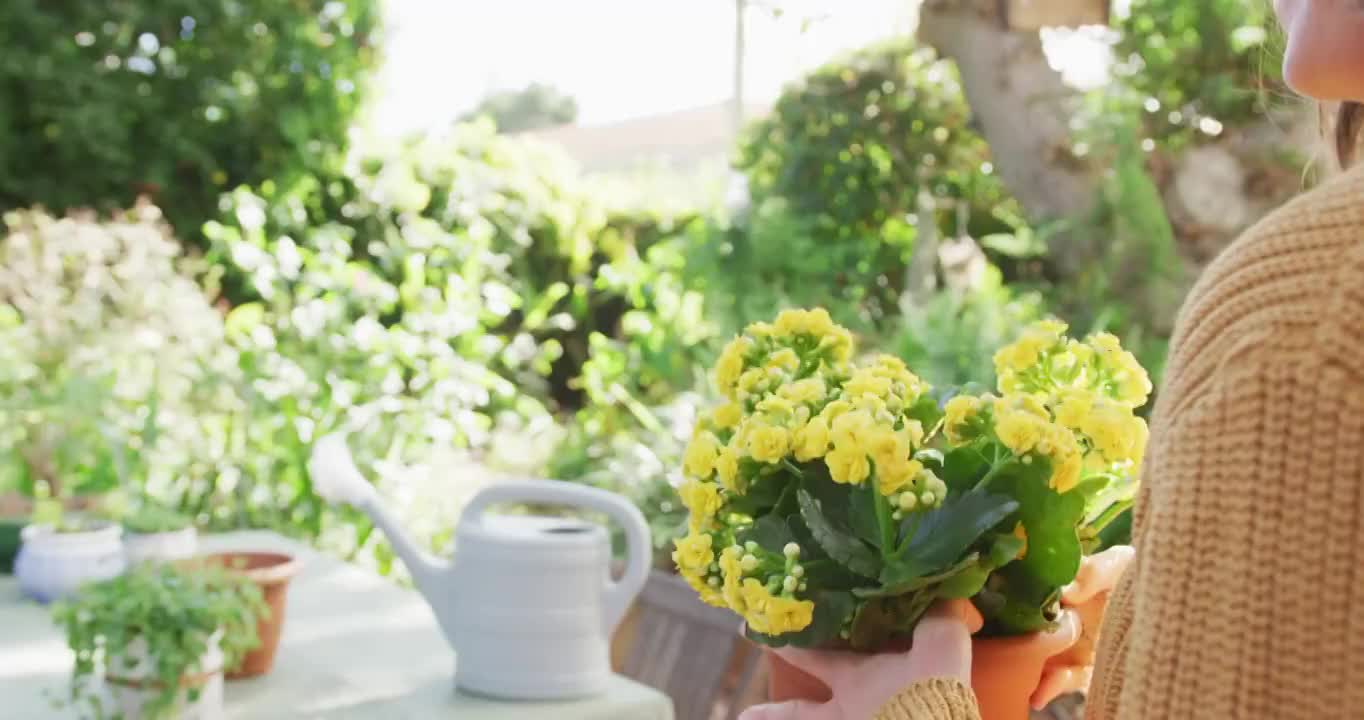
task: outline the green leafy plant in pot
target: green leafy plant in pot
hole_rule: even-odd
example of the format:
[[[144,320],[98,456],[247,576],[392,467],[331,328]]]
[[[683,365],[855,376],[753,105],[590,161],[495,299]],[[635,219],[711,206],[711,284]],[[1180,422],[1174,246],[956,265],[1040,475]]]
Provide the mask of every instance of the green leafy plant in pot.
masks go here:
[[[143,563],[120,576],[85,586],[76,598],[56,605],[52,614],[76,656],[68,691],[61,703],[83,708],[96,717],[110,716],[151,720],[198,713],[208,716],[221,711],[223,674],[258,644],[256,622],[267,610],[256,584],[217,567]],[[108,693],[101,692],[97,681],[102,677]]]
[[[124,548],[127,561],[130,565],[146,561],[170,561],[191,558],[197,549],[197,531],[190,517],[148,499],[143,499],[130,510],[122,514],[121,522],[125,531]]]
[[[969,599],[985,619],[973,666],[973,685],[987,720],[1026,718],[1030,695],[1048,657],[1039,652],[996,658],[995,648],[1020,646],[1017,637],[1051,629],[1058,619],[1061,589],[1075,578],[1085,552],[1098,546],[1100,530],[1131,503],[1148,429],[1134,413],[1152,389],[1144,371],[1110,334],[1070,340],[1061,322],[1039,322],[994,355],[998,394],[958,392],[945,403],[899,359],[884,354],[854,362],[851,335],[821,310],[783,312],[773,324],[755,323],[729,345],[717,361],[714,379],[727,401],[699,421],[685,456],[680,498],[689,510],[689,534],[675,543],[678,570],[705,601],[742,614],[750,638],[762,644],[881,651],[906,644],[923,613],[938,600]],[[1007,679],[1025,678],[1035,670],[1031,689],[1004,684]]]

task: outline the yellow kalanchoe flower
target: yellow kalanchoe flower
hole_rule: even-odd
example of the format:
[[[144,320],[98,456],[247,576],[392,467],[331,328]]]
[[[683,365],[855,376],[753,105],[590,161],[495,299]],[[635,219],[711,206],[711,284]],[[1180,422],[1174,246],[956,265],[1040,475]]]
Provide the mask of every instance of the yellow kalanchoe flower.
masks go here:
[[[737,402],[728,402],[716,408],[713,412],[711,418],[717,428],[726,429],[737,427],[742,419],[743,409]]]
[[[782,634],[802,630],[812,622],[814,603],[807,600],[799,600],[772,594],[764,585],[754,578],[748,578],[743,581],[741,589],[746,609],[744,616],[750,628],[758,632],[771,635]]]
[[[695,433],[684,454],[684,469],[689,476],[704,480],[709,479],[713,472],[716,459],[720,446],[718,439],[712,432],[702,430]]]
[[[828,450],[830,439],[830,430],[827,422],[822,416],[816,416],[793,434],[792,448],[797,460],[801,462],[805,462],[823,457]]]
[[[790,434],[784,426],[760,424],[749,429],[746,435],[748,454],[756,460],[771,464],[780,462],[786,454],[790,447]]]
[[[800,365],[800,357],[790,348],[782,348],[769,355],[764,365],[769,369],[775,368],[789,372],[794,372]]]
[[[811,403],[821,401],[826,396],[826,388],[824,380],[819,377],[810,377],[784,385],[777,391],[780,397],[794,403]]]
[[[723,502],[718,486],[714,483],[692,479],[687,479],[678,488],[679,496],[683,504],[690,511],[693,521],[698,524],[707,522],[720,512]]]
[[[965,395],[957,395],[949,400],[944,409],[943,429],[949,442],[954,445],[961,445],[975,437],[965,434],[968,423],[983,409],[983,401],[977,397]]]
[[[747,490],[740,481],[739,462],[738,455],[732,447],[724,447],[716,457],[715,468],[717,477],[722,486],[732,493],[741,494]]]
[[[862,452],[863,443],[869,439],[869,435],[876,425],[876,421],[868,411],[859,409],[843,413],[834,418],[831,427],[831,438],[836,448]]]
[[[825,461],[830,473],[831,479],[835,482],[845,484],[861,484],[870,474],[870,464],[866,455],[860,448],[854,448],[848,449],[837,447],[825,456]]]
[[[832,333],[836,327],[827,311],[822,308],[816,308],[812,310],[804,310],[796,309],[783,311],[778,316],[774,325],[776,333],[780,335],[796,335],[801,334],[821,337]]]
[[[712,548],[713,542],[713,537],[707,533],[693,531],[686,536],[674,540],[675,549],[671,556],[679,570],[702,572],[716,559]]]
[[[913,483],[916,477],[925,470],[923,466],[918,460],[901,459],[884,465],[878,462],[876,468],[878,491],[884,496],[888,497],[900,492]]]
[[[745,614],[747,607],[742,591],[743,571],[741,565],[743,550],[737,546],[731,546],[724,549],[721,553],[719,563],[722,575],[722,591],[724,599],[730,608],[741,615]]]
[[[740,336],[731,341],[724,349],[716,363],[715,371],[715,381],[719,390],[727,396],[732,396],[745,369],[745,362],[744,357],[753,347],[753,341],[746,337]]]

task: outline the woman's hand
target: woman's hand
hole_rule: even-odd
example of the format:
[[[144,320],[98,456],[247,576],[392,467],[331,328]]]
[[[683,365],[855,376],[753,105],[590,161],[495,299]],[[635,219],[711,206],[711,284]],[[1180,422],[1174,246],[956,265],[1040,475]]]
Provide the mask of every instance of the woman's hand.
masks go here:
[[[774,650],[781,658],[826,684],[832,691],[832,699],[823,703],[801,700],[755,706],[741,714],[740,720],[865,720],[874,716],[885,703],[916,681],[933,678],[953,678],[969,685],[971,665],[971,636],[982,624],[981,616],[967,600],[939,604],[929,611],[915,628],[910,651],[867,655],[848,652],[818,651],[787,647]]]
[[[1085,558],[1075,580],[1063,590],[1062,604],[1076,613],[1080,623],[1080,636],[1075,644],[1049,662],[1044,671],[1038,687],[1031,700],[1033,707],[1040,709],[1060,695],[1087,689],[1091,678],[1099,631],[1110,594],[1133,559],[1135,552],[1131,546],[1117,546]]]

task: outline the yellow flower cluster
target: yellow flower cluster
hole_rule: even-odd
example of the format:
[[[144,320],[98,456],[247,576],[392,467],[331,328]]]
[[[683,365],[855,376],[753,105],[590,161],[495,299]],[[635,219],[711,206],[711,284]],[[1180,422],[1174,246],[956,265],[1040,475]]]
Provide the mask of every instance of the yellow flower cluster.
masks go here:
[[[680,574],[697,593],[704,602],[719,607],[727,607],[721,590],[721,578],[716,571],[715,554],[712,547],[714,542],[713,536],[706,533],[699,533],[694,529],[690,534],[674,541],[675,549],[672,556]]]
[[[1148,376],[1132,354],[1122,349],[1116,337],[1101,333],[1079,342],[1064,337],[1066,325],[1050,320],[1030,327],[1018,341],[1000,350],[994,358],[1002,398],[958,396],[945,406],[944,434],[953,446],[971,442],[990,425],[999,441],[1017,457],[1038,456],[1048,459],[1052,469],[1051,486],[1063,493],[1078,484],[1087,469],[1098,471],[1120,468],[1126,473],[1133,470],[1143,454],[1148,433],[1145,423],[1132,409],[1144,403],[1151,389]]]
[[[793,574],[774,575],[765,583],[761,578],[762,571],[756,556],[739,546],[730,546],[723,551],[718,564],[723,577],[721,595],[726,605],[742,616],[750,628],[760,633],[775,635],[800,631],[812,623],[814,602],[796,598],[793,591],[800,586],[799,565],[793,565],[794,557],[788,554],[788,564]]]

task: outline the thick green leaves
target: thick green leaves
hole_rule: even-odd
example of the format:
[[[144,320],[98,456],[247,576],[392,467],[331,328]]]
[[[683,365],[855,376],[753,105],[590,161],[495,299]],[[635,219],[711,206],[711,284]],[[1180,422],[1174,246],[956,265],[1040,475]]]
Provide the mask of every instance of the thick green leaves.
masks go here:
[[[802,519],[821,549],[833,559],[855,573],[869,577],[877,577],[880,569],[880,559],[876,552],[856,537],[844,529],[836,526],[824,512],[821,501],[814,498],[806,488],[801,488],[797,495]]]
[[[849,493],[850,497],[848,507],[849,524],[856,536],[874,547],[880,548],[882,543],[881,532],[876,516],[875,503],[879,502],[876,490],[868,483],[858,486],[853,486]]]
[[[1037,471],[1030,471],[1007,477],[1008,492],[1019,501],[1019,517],[1027,534],[1027,552],[1019,562],[1029,573],[1045,584],[1060,587],[1072,581],[1078,571],[1082,555],[1082,549],[1076,529],[1084,513],[1085,499],[1077,493],[1058,493],[1047,486],[1044,469],[1040,478]],[[1006,486],[1003,479],[998,486],[1003,490]]]
[[[976,491],[949,497],[941,507],[922,513],[913,513],[901,522],[902,546],[894,561],[886,567],[881,576],[882,581],[888,584],[905,582],[917,577],[941,571],[956,561],[985,533],[1018,509],[1020,504],[1008,496]]]

